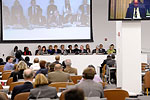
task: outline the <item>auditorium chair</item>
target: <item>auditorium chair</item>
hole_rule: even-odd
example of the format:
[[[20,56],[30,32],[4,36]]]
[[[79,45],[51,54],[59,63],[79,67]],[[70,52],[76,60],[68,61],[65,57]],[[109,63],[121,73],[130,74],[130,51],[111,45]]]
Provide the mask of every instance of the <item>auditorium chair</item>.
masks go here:
[[[107,82],[106,71],[106,69],[107,65],[105,64],[102,69],[102,76],[103,82]]]
[[[4,68],[4,65],[0,65],[0,72],[3,72]]]
[[[145,67],[149,66],[148,65],[147,63],[141,63],[141,67],[142,71],[145,71]]]
[[[0,92],[0,94],[4,96],[7,100],[9,100],[7,94],[4,92]]]
[[[50,84],[49,85],[49,86],[54,87],[56,87],[57,92],[59,92],[60,89],[67,89],[65,88],[69,85],[74,85],[74,83],[72,82],[54,82]]]
[[[23,92],[25,93],[20,93],[15,96],[14,99],[15,100],[28,100],[28,99],[30,92]]]
[[[82,76],[70,76],[74,84],[77,84],[82,78]]]
[[[9,72],[11,72],[11,70],[5,70],[7,71],[2,71],[2,74]]]
[[[25,83],[23,82],[12,82],[10,85],[9,89],[9,93],[12,91],[15,86],[20,85]]]
[[[144,89],[146,89],[147,97],[148,95],[148,91],[149,93],[148,88],[150,88],[150,71],[147,71],[144,77]]]
[[[2,80],[8,80],[11,74],[11,72],[4,72],[6,73],[2,73]]]
[[[6,84],[7,86],[11,84],[13,81],[13,77],[11,77],[7,80]]]
[[[127,91],[119,89],[107,89],[109,90],[104,90],[104,97],[108,99],[106,100],[125,100],[126,97],[130,98],[129,97],[129,95]]]

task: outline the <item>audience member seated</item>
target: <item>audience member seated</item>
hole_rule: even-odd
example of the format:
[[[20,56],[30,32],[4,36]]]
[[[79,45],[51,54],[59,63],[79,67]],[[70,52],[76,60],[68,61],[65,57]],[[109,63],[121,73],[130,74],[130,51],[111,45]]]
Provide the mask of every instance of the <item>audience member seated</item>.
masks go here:
[[[30,64],[30,59],[27,55],[25,58],[25,61],[29,68],[31,66],[32,64],[31,62]]]
[[[30,52],[28,47],[24,47],[24,55],[32,55],[31,50]]]
[[[97,48],[92,50],[92,54],[99,54],[100,53],[99,46],[97,46],[95,47]]]
[[[40,73],[44,74],[46,76],[48,72],[48,68],[47,70],[45,66],[46,65],[46,61],[44,60],[40,60],[40,64],[39,62],[40,66],[40,69],[36,72],[35,76],[36,75]]]
[[[17,80],[19,79],[24,79],[23,76],[24,70],[26,70],[28,68],[26,63],[24,61],[20,61],[17,65],[16,67],[16,71],[13,71],[10,76],[11,77],[13,77],[13,82],[19,81]]]
[[[35,58],[34,61],[34,63],[30,66],[30,70],[31,69],[35,71],[39,70],[40,68],[39,62],[39,58]]]
[[[108,61],[111,60],[111,56],[109,54],[106,59],[105,59],[101,65],[100,70],[100,76],[102,73],[102,69],[105,64],[107,64]]]
[[[5,65],[6,63],[2,60],[4,59],[0,58],[0,65]]]
[[[38,49],[35,51],[35,55],[41,55],[41,45],[38,45]]]
[[[53,51],[53,46],[51,45],[49,45],[49,49],[47,50],[48,52],[48,54],[52,55],[53,53],[52,49]]]
[[[72,82],[71,78],[69,74],[62,71],[63,69],[61,65],[60,64],[56,64],[54,68],[55,71],[53,72],[48,73],[48,79],[49,83],[56,82]]]
[[[50,65],[51,63],[50,62],[46,62],[45,66],[47,70],[48,68],[48,74],[50,71]]]
[[[95,67],[93,65],[89,65],[88,68],[92,68],[95,72],[95,74],[93,80],[94,81],[98,83],[102,83],[103,82],[99,75],[97,74],[96,73]],[[79,83],[83,82],[84,80],[84,78],[82,78]]]
[[[103,44],[100,44],[99,47],[99,53],[106,54],[106,52],[104,48],[103,49]]]
[[[74,46],[74,52],[76,55],[79,54],[80,49],[79,51],[78,46],[76,43]]]
[[[65,61],[66,69],[65,67],[64,72],[66,72],[72,75],[72,74],[77,75],[77,69],[72,67],[71,68],[71,64],[72,64],[70,59],[66,59]]]
[[[19,79],[16,77],[16,75],[18,71],[17,64],[14,64],[14,67],[13,72],[12,70],[10,77],[9,75],[9,79],[11,77],[13,77],[13,82],[15,82]]]
[[[86,44],[86,50],[87,54],[90,54],[91,52],[90,45],[88,44]]]
[[[60,56],[58,55],[56,56],[55,57],[55,61],[52,63],[58,64],[62,64],[58,61],[60,61]]]
[[[86,53],[87,55],[87,51],[85,50],[83,45],[81,45],[80,48],[79,53],[81,54],[85,54]]]
[[[4,71],[9,70],[13,70],[14,69],[13,58],[12,56],[7,56],[6,61],[6,63],[4,67]]]
[[[55,63],[51,63],[50,66],[50,70],[49,68],[50,72],[52,72],[54,71],[54,68],[56,64]]]
[[[116,49],[115,51],[114,46],[112,43],[109,47],[108,51],[107,49],[107,54],[109,55],[115,53],[116,53]]]
[[[65,100],[85,100],[84,97],[84,91],[82,89],[76,88],[75,89],[71,89],[65,92],[64,96]]]
[[[56,88],[55,87],[51,87],[47,85],[49,84],[47,78],[42,74],[38,74],[35,78],[34,87],[36,88],[32,89],[31,89],[29,97],[29,99],[34,99],[43,98],[47,98],[54,99],[58,97],[57,94]]]
[[[61,52],[61,50],[57,48],[59,47],[56,45],[54,45],[54,49],[52,50],[52,54],[60,54]]]
[[[71,54],[75,52],[74,51],[72,48],[72,45],[68,45],[68,50],[67,51],[68,55],[70,52]]]
[[[25,70],[23,75],[25,82],[23,85],[19,85],[15,86],[12,92],[12,94],[11,99],[14,100],[14,98],[17,94],[25,92],[30,92],[30,89],[33,89],[33,84],[32,83],[34,75],[34,71],[30,70],[32,69],[28,69],[26,70]]]
[[[41,55],[48,54],[48,53],[45,46],[42,47]]]
[[[23,59],[21,51],[16,51],[15,56],[15,60],[14,58],[13,63],[18,64],[20,60],[21,62],[21,60],[24,61],[24,59]]]
[[[94,82],[93,80],[95,73],[94,69],[92,68],[86,68],[83,72],[83,77],[84,79],[82,83],[81,81],[81,83],[76,85],[76,88],[80,88],[83,89],[84,92],[86,97],[98,97],[103,98],[104,97],[104,93],[102,84],[100,83]]]

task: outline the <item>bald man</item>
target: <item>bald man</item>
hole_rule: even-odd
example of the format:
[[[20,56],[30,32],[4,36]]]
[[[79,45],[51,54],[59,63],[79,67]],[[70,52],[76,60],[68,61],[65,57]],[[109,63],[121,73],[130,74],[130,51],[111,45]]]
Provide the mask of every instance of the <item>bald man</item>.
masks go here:
[[[55,71],[53,72],[48,73],[48,79],[49,83],[56,82],[72,82],[72,81],[69,74],[62,71],[63,69],[61,65],[60,64],[56,64],[54,68]]]
[[[30,89],[33,89],[33,84],[32,83],[34,75],[34,71],[30,69],[26,69],[24,72],[23,76],[25,81],[25,83],[24,84],[15,86],[12,92],[11,100],[14,100],[14,98],[17,94],[25,92],[30,92]]]

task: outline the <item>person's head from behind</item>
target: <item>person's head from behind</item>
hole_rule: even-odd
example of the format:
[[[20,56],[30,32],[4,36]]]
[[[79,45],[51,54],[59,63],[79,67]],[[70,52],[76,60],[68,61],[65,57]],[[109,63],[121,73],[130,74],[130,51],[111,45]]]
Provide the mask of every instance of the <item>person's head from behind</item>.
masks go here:
[[[30,59],[27,55],[25,58],[26,63],[27,62],[31,61],[30,60]]]
[[[44,60],[40,60],[40,64],[39,62],[40,66],[40,68],[43,69],[45,69],[46,61]]]
[[[34,71],[30,69],[26,69],[26,71],[25,69],[23,74],[24,80],[28,80],[32,81],[34,77]]]
[[[61,65],[60,64],[56,64],[54,68],[55,71],[62,71],[63,69]]]
[[[55,63],[51,63],[50,66],[50,72],[53,72],[54,70],[54,68],[56,64]]]
[[[65,92],[64,96],[65,100],[84,100],[84,91],[83,90],[78,88],[73,88],[75,89],[71,89]]]
[[[115,55],[113,53],[111,56],[112,59],[115,59]]]
[[[12,63],[13,61],[13,57],[11,56],[7,56],[6,58],[6,62]]]
[[[34,63],[39,63],[39,58],[35,58],[34,61]]]
[[[15,56],[17,59],[21,58],[21,54],[22,55],[20,51],[16,51]]]
[[[22,70],[26,70],[28,68],[27,64],[23,61],[20,61],[17,65],[18,71]]]
[[[58,54],[56,57],[55,55],[55,60],[58,61],[60,60],[60,56]]]
[[[44,76],[46,75],[44,75],[40,73],[41,74],[37,74],[35,78],[35,82],[34,83],[35,87],[46,85],[48,85],[49,84],[47,78]]]
[[[95,72],[96,72],[95,67],[92,65],[88,65],[88,68],[93,68]],[[95,74],[96,74],[97,73],[95,73]]]
[[[68,67],[71,67],[71,63],[72,64],[70,59],[66,59],[65,61],[65,65]]]
[[[92,68],[88,68],[90,67],[87,68],[84,70],[82,75],[84,79],[88,79],[93,80],[93,79],[95,75],[95,70]]]

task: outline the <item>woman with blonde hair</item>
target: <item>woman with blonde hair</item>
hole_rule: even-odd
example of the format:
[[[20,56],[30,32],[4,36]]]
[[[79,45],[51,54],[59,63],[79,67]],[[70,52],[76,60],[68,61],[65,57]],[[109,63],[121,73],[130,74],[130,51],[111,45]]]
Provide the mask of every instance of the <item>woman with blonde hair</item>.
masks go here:
[[[24,70],[28,69],[28,68],[27,64],[23,61],[20,61],[16,66],[16,70],[15,68],[16,71],[12,73],[10,77],[13,77],[13,82],[19,81],[17,80],[19,79],[24,79],[23,76],[23,74]]]
[[[47,78],[42,74],[37,74],[36,78],[35,76],[35,80],[34,84],[35,88],[30,90],[29,100],[30,99],[34,99],[43,98],[47,98],[54,99],[58,97],[57,94],[56,88],[55,87],[51,87],[47,85],[49,84]]]

